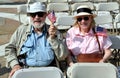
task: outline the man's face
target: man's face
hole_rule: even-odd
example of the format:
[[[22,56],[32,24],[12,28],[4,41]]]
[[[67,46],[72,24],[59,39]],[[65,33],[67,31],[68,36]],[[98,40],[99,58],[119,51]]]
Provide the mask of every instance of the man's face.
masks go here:
[[[45,21],[46,17],[47,14],[44,12],[37,12],[35,13],[29,13],[30,18],[31,16],[31,21],[35,29],[36,28],[42,28],[43,25]]]

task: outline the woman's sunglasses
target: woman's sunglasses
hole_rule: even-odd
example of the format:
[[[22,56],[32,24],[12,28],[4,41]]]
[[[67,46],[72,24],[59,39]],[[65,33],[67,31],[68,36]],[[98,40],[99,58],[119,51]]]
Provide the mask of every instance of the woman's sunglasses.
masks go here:
[[[88,21],[89,20],[89,16],[83,16],[85,17],[81,17],[77,18],[77,22],[78,20],[79,22],[83,20]]]
[[[43,12],[38,12],[34,13],[29,13],[28,16],[30,16],[34,18],[37,14],[38,17],[42,17],[46,14]]]

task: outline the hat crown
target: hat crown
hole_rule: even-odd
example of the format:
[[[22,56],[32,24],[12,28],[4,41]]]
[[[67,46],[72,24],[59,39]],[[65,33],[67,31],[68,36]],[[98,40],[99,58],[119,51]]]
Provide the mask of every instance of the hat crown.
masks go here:
[[[91,8],[85,5],[81,6],[80,5],[77,9],[77,13],[83,13],[81,12],[92,14],[92,10],[90,9]]]
[[[93,16],[94,18],[96,15],[92,13],[92,11],[90,7],[86,5],[82,5],[78,7],[77,10],[77,14],[73,16],[75,17],[73,18],[76,18],[80,16],[89,15]]]
[[[41,12],[46,12],[46,7],[44,3],[39,2],[35,2],[35,3],[28,5],[27,10],[28,13]]]
[[[77,7],[77,10],[82,8],[86,8],[91,9],[90,7],[86,5],[84,5]]]

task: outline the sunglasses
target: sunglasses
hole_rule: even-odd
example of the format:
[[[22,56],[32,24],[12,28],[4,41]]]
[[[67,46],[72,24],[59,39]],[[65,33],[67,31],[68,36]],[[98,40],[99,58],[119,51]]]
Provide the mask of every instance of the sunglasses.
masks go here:
[[[85,17],[81,17],[77,18],[77,22],[78,20],[79,22],[83,20],[88,21],[89,19],[89,17],[87,16],[83,16]]]
[[[42,17],[46,14],[43,12],[38,12],[34,13],[29,13],[28,16],[30,16],[34,18],[37,14],[38,17]]]

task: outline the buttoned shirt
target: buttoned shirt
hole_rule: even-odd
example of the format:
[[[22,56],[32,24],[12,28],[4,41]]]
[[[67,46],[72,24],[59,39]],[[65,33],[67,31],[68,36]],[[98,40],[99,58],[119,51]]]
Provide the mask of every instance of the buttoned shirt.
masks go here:
[[[75,55],[77,55],[81,53],[82,54],[87,54],[95,52],[100,52],[98,43],[92,29],[89,29],[91,30],[87,33],[83,35],[80,31],[79,28],[80,27],[72,27],[72,28],[68,30],[66,37],[66,41],[68,49]],[[103,35],[99,35],[101,34],[97,35],[98,37],[98,38],[100,45],[100,49],[103,50],[104,50],[108,48],[112,45],[112,43],[107,34],[106,36]]]
[[[31,32],[33,32],[28,36],[27,40],[23,45],[21,50],[21,54],[26,53],[27,53],[27,55],[26,62],[28,66],[46,66],[50,64],[54,58],[54,54],[52,48],[47,40],[46,35],[47,32],[45,32],[45,28],[43,32],[44,33],[39,34],[35,33],[33,27]]]

